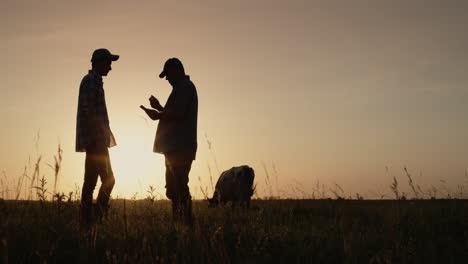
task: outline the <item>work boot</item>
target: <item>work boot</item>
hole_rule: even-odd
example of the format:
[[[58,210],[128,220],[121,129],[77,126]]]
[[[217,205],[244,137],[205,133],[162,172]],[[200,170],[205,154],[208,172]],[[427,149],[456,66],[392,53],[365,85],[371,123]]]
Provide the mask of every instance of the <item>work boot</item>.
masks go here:
[[[176,223],[180,222],[181,217],[180,216],[180,210],[181,212],[180,203],[177,201],[172,201],[172,209],[173,219],[174,223]]]
[[[85,206],[81,205],[80,207],[79,216],[79,220],[80,228],[82,231],[86,231],[89,230],[92,225],[92,211],[90,207]]]
[[[183,205],[183,210],[182,214],[183,220],[185,225],[190,226],[194,225],[193,224],[192,204],[192,201],[193,200],[189,199],[182,203]]]
[[[97,222],[102,223],[102,221],[106,216],[107,218],[107,214],[109,207],[109,205],[105,205],[93,204],[93,211],[94,221]]]

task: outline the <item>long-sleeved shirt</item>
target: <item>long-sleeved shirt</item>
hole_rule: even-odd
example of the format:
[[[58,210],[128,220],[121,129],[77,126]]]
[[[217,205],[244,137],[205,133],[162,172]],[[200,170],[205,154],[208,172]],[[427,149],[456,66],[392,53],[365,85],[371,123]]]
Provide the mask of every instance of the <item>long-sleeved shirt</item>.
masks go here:
[[[188,76],[178,81],[173,84],[173,89],[164,107],[164,117],[160,119],[157,130],[153,151],[157,153],[171,153],[184,154],[189,158],[194,160],[196,155],[197,147],[197,126],[198,104],[198,98],[196,88]]]
[[[110,129],[107,109],[105,100],[105,96],[103,86],[102,77],[94,71],[89,70],[88,74],[83,77],[80,86],[78,102],[76,133],[76,152],[85,152],[89,146],[103,145],[109,148],[116,145],[115,139]]]

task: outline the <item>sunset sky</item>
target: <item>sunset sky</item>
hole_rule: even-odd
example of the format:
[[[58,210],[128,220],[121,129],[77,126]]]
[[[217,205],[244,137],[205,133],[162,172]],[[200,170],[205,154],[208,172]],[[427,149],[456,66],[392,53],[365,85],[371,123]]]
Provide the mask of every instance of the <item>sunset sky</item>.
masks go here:
[[[246,163],[255,169],[259,195],[280,195],[284,197],[301,197],[301,191],[312,195],[317,182],[332,187],[338,183],[348,196],[357,193],[370,197],[389,193],[393,175],[407,186],[402,167],[407,166],[416,183],[425,189],[434,186],[442,193],[455,191],[458,185],[468,186],[468,75],[468,1],[401,0],[395,1],[294,1],[266,0],[119,1],[0,0],[0,25],[2,61],[0,65],[1,89],[0,169],[2,182],[14,186],[28,161],[43,156],[41,171],[52,185],[54,172],[45,163],[52,163],[59,142],[64,150],[63,165],[58,184],[59,190],[68,192],[83,184],[84,154],[75,152],[75,128],[79,83],[90,67],[91,53],[98,48],[106,48],[121,56],[104,81],[110,125],[119,145],[109,151],[116,179],[113,196],[130,197],[136,193],[144,199],[148,185],[154,185],[164,195],[164,157],[152,151],[157,122],[148,119],[139,108],[140,104],[149,105],[147,98],[152,94],[165,102],[171,90],[169,83],[158,76],[166,59],[178,56],[197,88],[199,100],[198,133],[199,150],[190,175],[190,189],[196,198],[203,198],[198,186],[210,188],[210,170],[215,181],[220,171]],[[272,179],[269,187],[266,183],[265,167]]]

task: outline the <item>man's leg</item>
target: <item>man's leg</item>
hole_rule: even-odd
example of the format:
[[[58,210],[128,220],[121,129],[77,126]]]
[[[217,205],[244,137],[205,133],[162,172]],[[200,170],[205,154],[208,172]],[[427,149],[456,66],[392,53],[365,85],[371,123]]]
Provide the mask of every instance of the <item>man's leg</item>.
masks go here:
[[[174,166],[172,170],[173,170],[175,182],[175,191],[177,199],[178,200],[182,202],[187,200],[192,198],[191,197],[188,185],[189,179],[189,174],[191,167],[191,161],[182,161],[184,162],[180,162]]]
[[[178,189],[178,194],[180,198],[181,208],[180,215],[185,224],[191,226],[193,223],[192,206],[192,202],[190,193],[188,185],[189,179],[189,174],[191,167],[191,160],[184,160],[180,166],[176,167],[176,171],[175,174],[177,179]]]
[[[166,195],[168,199],[173,200],[175,199],[175,183],[172,169],[168,154],[167,156],[166,154],[165,157],[165,164],[166,170],[165,174],[166,184],[165,186],[166,190]]]
[[[98,195],[97,199],[97,203],[98,215],[101,216],[107,212],[110,196],[110,195],[115,184],[115,180],[113,172],[111,165],[108,149],[106,147],[100,155],[101,161],[98,168],[98,172],[101,178],[101,186]]]
[[[84,181],[82,190],[80,220],[83,225],[87,225],[91,224],[91,216],[93,193],[97,182],[98,176],[98,155],[95,151],[91,150],[86,152],[85,165],[85,170]]]
[[[165,155],[165,164],[166,170],[165,174],[166,184],[165,186],[166,190],[166,194],[167,198],[171,200],[172,206],[173,221],[175,222],[179,222],[180,220],[180,206],[176,196],[176,184],[173,172],[173,168],[172,168],[169,155]]]
[[[176,213],[174,216],[185,222],[186,224],[191,225],[192,223],[192,213],[191,198],[188,185],[189,178],[188,177],[191,167],[192,160],[179,155],[167,155],[166,158],[167,164],[170,172],[168,175],[166,172],[166,182],[167,194],[168,198],[173,201],[173,209]]]

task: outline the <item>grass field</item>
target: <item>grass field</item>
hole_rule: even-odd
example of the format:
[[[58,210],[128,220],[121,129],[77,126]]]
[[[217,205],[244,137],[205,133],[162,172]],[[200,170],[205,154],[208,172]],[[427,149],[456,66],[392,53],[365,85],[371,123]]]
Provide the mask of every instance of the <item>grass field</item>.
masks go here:
[[[0,201],[1,247],[2,261],[10,263],[465,263],[468,258],[468,200],[326,200],[254,200],[250,209],[208,208],[206,201],[194,201],[195,223],[193,227],[175,226],[172,221],[169,201],[127,200],[113,200],[108,217],[88,234],[79,232],[77,202]]]

